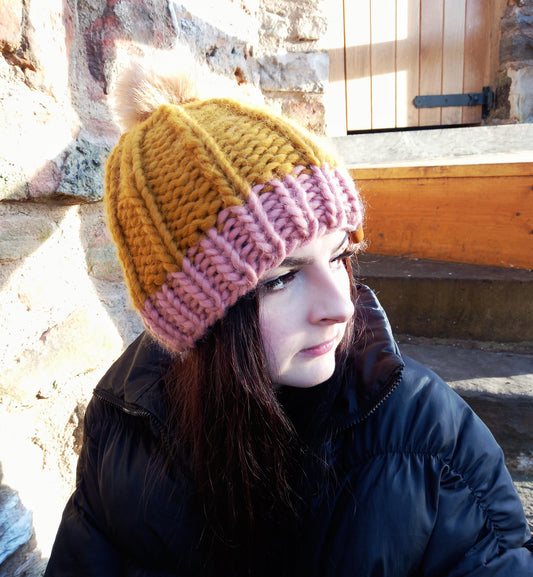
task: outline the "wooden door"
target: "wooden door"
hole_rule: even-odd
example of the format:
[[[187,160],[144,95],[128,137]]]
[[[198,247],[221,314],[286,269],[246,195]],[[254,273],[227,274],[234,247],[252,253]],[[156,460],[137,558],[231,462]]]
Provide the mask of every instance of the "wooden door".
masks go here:
[[[344,50],[335,50],[330,53],[332,80],[339,80],[339,70],[344,72],[344,92],[337,91],[337,95],[345,96],[345,108],[339,100],[334,109],[347,112],[344,124],[346,131],[357,131],[445,125],[475,124],[481,121],[481,106],[467,107],[416,108],[412,100],[419,95],[448,94],[479,92],[489,83],[489,71],[493,7],[493,0],[344,0],[343,14],[344,36]]]

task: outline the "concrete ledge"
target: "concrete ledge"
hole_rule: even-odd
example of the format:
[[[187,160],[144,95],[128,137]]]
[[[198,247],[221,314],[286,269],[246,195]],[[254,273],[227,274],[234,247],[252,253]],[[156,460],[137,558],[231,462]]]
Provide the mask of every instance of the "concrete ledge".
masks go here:
[[[533,124],[514,124],[508,125],[445,128],[375,133],[364,133],[332,138],[331,143],[343,161],[347,168],[357,168],[397,166],[433,166],[463,164],[484,164],[518,162],[533,162]]]
[[[431,338],[466,339],[515,343],[533,342],[533,272],[529,271],[455,263],[441,262],[376,255],[363,254],[359,256],[359,279],[375,290],[389,317],[394,331],[398,333]]]

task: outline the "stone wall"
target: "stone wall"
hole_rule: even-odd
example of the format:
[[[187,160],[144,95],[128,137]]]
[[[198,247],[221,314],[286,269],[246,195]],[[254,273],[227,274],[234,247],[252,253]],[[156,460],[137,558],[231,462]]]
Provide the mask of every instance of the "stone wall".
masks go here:
[[[264,85],[267,101],[318,131],[324,131],[320,96],[327,81],[327,57],[316,47],[326,22],[315,1],[260,3],[256,0],[128,0],[0,0],[0,357],[0,576],[25,575],[31,577],[42,574],[65,502],[72,490],[86,404],[102,373],[143,328],[131,307],[102,211],[104,161],[119,135],[108,104],[114,81],[130,56],[186,45],[213,70],[256,92]]]
[[[214,71],[251,90],[261,92],[268,103],[320,133],[326,132],[324,102],[328,73],[328,59],[324,42],[331,0],[0,0],[0,367],[0,575],[41,575],[65,501],[72,490],[85,406],[101,374],[143,327],[131,309],[102,211],[102,179],[105,160],[118,135],[109,104],[114,82],[130,56],[186,45]],[[502,71],[505,75],[509,106],[499,108],[502,122],[531,119],[531,3],[510,2],[502,26]]]
[[[499,55],[499,74],[496,90],[496,109],[492,115],[492,122],[506,121],[523,122],[533,122],[533,0],[508,0],[507,5],[500,26]]]

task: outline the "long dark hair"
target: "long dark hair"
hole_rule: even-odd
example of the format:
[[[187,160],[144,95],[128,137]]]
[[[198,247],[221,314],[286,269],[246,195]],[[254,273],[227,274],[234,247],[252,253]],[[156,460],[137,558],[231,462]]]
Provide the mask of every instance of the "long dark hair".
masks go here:
[[[196,345],[194,349],[176,359],[167,375],[167,391],[174,422],[177,449],[190,465],[204,511],[207,533],[211,539],[209,547],[215,542],[231,550],[239,549],[242,564],[248,563],[242,551],[252,552],[257,548],[250,541],[264,538],[264,530],[257,531],[258,527],[280,523],[286,527],[290,520],[297,522],[301,499],[301,463],[305,448],[277,398],[276,390],[268,373],[259,327],[259,294],[255,291],[238,300]],[[338,351],[337,372],[342,370],[345,349],[353,334],[350,326]],[[346,266],[351,275],[351,264],[348,260]]]

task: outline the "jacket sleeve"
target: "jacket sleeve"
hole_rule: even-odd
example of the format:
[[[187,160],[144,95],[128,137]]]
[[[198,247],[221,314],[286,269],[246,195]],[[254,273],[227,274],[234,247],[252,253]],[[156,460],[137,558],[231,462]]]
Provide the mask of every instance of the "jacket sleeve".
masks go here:
[[[436,382],[437,388],[445,387],[440,403],[442,429],[448,428],[450,443],[443,448],[435,482],[436,514],[432,534],[427,547],[425,557],[424,575],[452,577],[533,577],[533,554],[531,550],[531,537],[523,508],[504,461],[503,452],[488,429],[461,398],[442,383]]]
[[[503,461],[501,453],[494,440],[489,439],[476,456],[477,447],[465,447],[465,458],[469,458],[474,465],[468,464],[462,469],[460,464],[447,463],[442,468],[436,508],[437,513],[433,530],[426,552],[426,574],[450,577],[533,577],[533,554],[528,548],[529,531],[521,503]],[[439,567],[447,567],[446,572],[438,571]],[[463,443],[469,446],[469,439],[464,439]],[[478,427],[485,427],[479,422]]]
[[[89,412],[92,407],[89,405],[85,421],[84,440],[77,467],[77,478],[76,489],[67,504],[62,517],[44,577],[100,577],[104,575],[111,577],[123,575],[121,556],[106,535],[106,526],[104,514],[99,495],[96,463],[99,444],[90,425]]]

